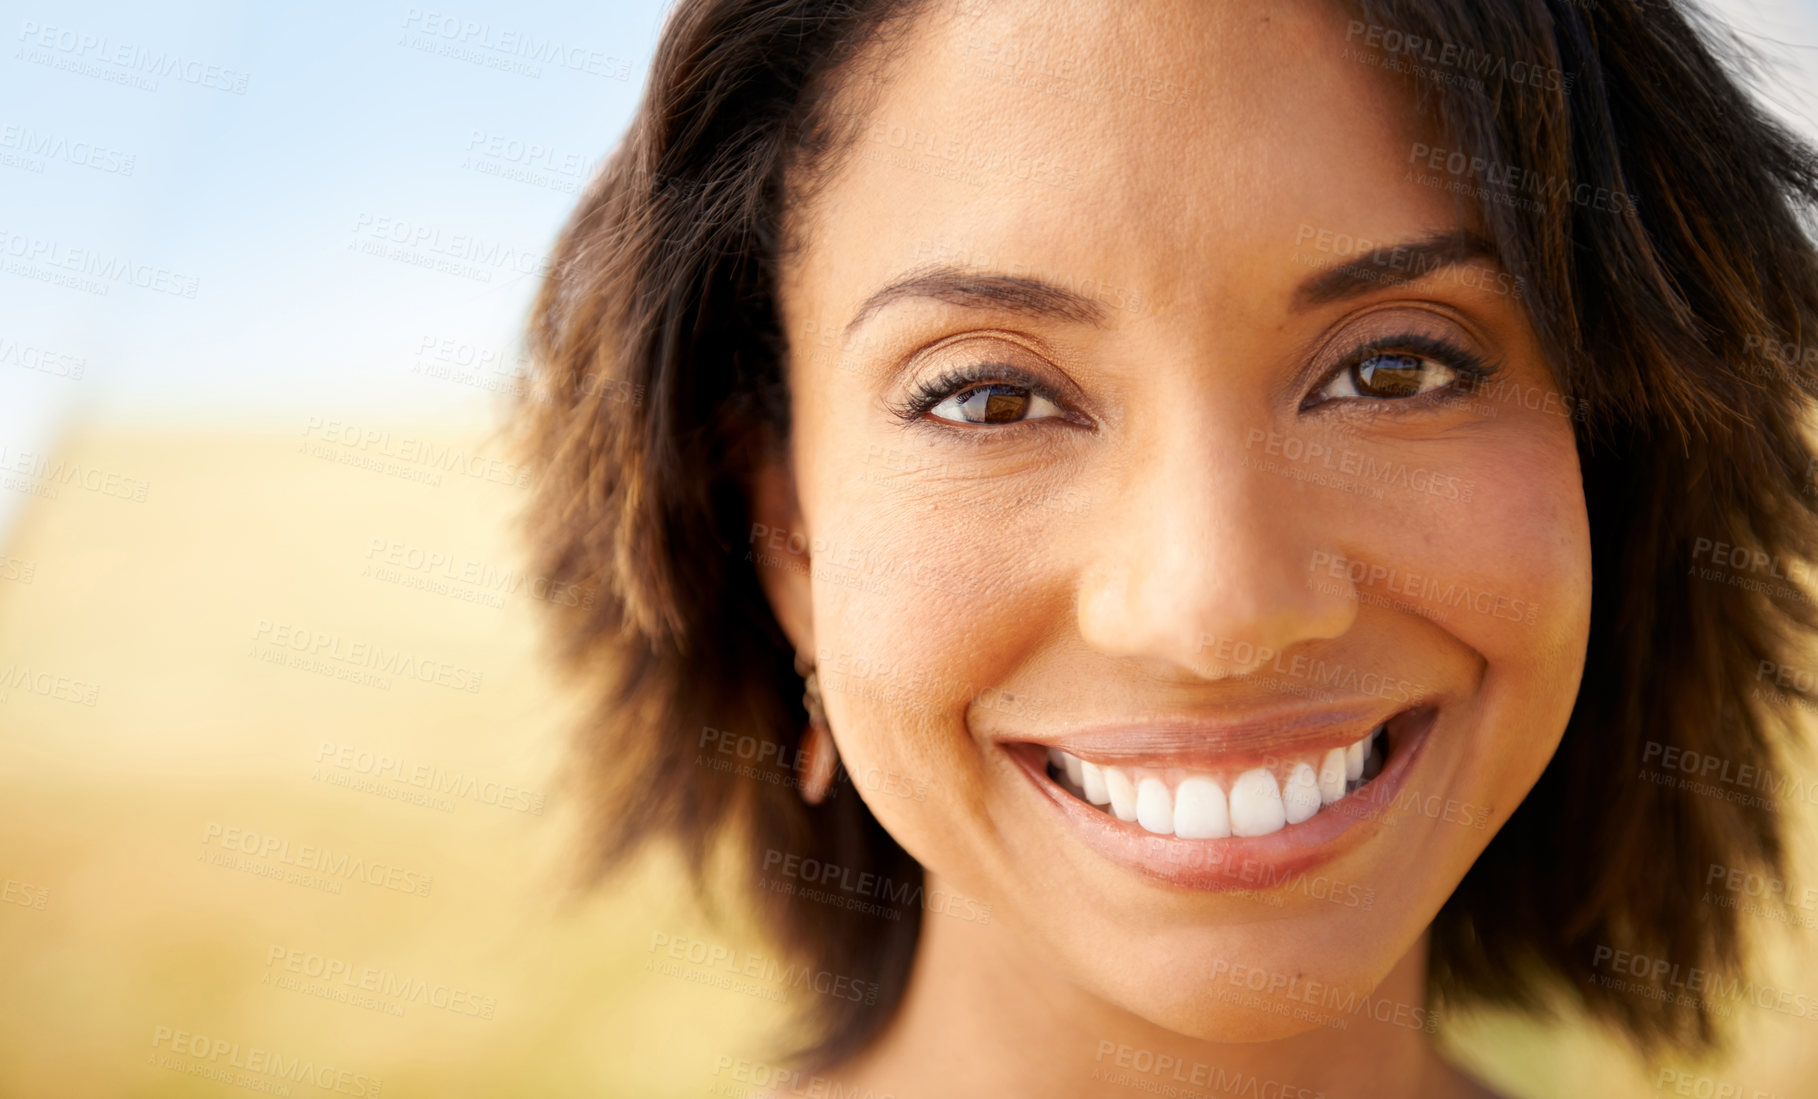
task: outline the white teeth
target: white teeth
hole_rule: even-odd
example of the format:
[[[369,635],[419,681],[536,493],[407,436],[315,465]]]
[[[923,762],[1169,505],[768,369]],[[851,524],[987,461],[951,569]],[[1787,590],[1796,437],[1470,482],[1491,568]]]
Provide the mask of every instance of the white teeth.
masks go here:
[[[1127,822],[1136,820],[1136,792],[1132,781],[1124,771],[1117,767],[1107,766],[1102,768],[1105,783],[1113,813],[1119,819]]]
[[[1218,783],[1208,778],[1190,777],[1181,782],[1175,794],[1174,805],[1175,834],[1183,838],[1225,838],[1231,834],[1229,813],[1225,793]]]
[[[1302,762],[1295,766],[1282,790],[1281,795],[1286,821],[1291,824],[1297,824],[1309,819],[1319,811],[1321,804],[1321,793],[1316,775],[1309,763]]]
[[[1329,805],[1343,798],[1346,792],[1347,772],[1346,750],[1342,748],[1334,748],[1327,752],[1321,764],[1318,774],[1318,785],[1322,804]]]
[[[1158,778],[1146,777],[1138,785],[1136,793],[1136,821],[1147,831],[1160,834],[1173,834],[1175,830],[1174,811],[1171,794],[1166,784]]]
[[[1386,726],[1379,725],[1363,738],[1346,748],[1346,774],[1349,781],[1355,782],[1363,780],[1366,762],[1369,758],[1378,738],[1384,735]]]
[[[1110,802],[1110,796],[1102,768],[1088,761],[1081,761],[1081,785],[1090,804],[1102,806]]]
[[[1229,804],[1231,831],[1234,836],[1262,836],[1278,831],[1285,825],[1286,819],[1281,793],[1274,775],[1265,768],[1255,768],[1241,774],[1230,791]]]
[[[1098,765],[1056,748],[1047,749],[1047,761],[1071,789],[1122,821],[1135,823],[1148,832],[1191,839],[1266,836],[1288,825],[1305,822],[1379,774],[1385,758],[1385,726],[1380,726],[1348,746],[1250,769],[1232,779],[1228,772],[1192,773],[1170,767]]]

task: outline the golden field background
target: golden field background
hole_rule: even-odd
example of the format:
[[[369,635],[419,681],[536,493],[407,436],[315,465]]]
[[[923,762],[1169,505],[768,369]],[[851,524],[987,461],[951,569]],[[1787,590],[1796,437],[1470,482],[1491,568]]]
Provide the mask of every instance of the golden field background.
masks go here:
[[[283,1090],[271,1077],[222,1082],[170,1067],[167,1033],[186,1031],[379,1080],[381,1096],[698,1096],[742,1093],[716,1066],[722,1057],[757,1056],[784,1018],[779,989],[721,989],[645,969],[659,934],[764,952],[741,926],[704,923],[664,859],[590,894],[571,889],[575,844],[562,749],[579,701],[547,668],[537,622],[542,605],[521,587],[489,605],[487,582],[427,591],[369,571],[392,543],[508,574],[518,566],[514,521],[526,494],[509,483],[443,472],[439,486],[395,474],[421,465],[399,457],[383,472],[319,457],[302,414],[292,426],[243,434],[89,428],[66,438],[59,459],[148,483],[144,503],[68,485],[28,498],[0,560],[0,666],[99,686],[90,706],[77,690],[0,687],[0,1091],[1,1096],[227,1096]],[[1587,1026],[1483,1017],[1453,1026],[1446,1037],[1487,1078],[1521,1097],[1682,1095]],[[397,678],[385,690],[262,660],[262,621],[338,635],[342,644],[394,645],[480,677],[478,690]],[[1783,1099],[1818,1096],[1818,1021],[1744,1009],[1736,1053],[1700,1074]],[[209,861],[222,847],[212,825],[355,856],[430,881],[426,897],[351,879],[336,894]],[[325,743],[512,788],[536,813],[456,792],[424,806],[393,796],[416,788],[391,779],[356,790]],[[447,990],[448,1008],[409,995],[355,1005],[276,983],[291,952],[389,973],[406,988]],[[1818,995],[1818,931],[1786,932],[1764,931],[1761,969],[1778,984]],[[483,428],[375,424],[399,442],[428,441],[507,459]],[[1794,879],[1818,884],[1808,805]],[[292,1095],[351,1093],[291,1083]],[[491,1005],[483,1019],[454,1005]]]

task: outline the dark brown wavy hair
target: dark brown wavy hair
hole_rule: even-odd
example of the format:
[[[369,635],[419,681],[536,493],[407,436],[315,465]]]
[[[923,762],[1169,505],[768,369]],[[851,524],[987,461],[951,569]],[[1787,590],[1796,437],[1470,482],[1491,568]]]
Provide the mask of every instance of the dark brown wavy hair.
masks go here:
[[[1539,185],[1529,201],[1479,204],[1506,269],[1526,282],[1529,314],[1572,407],[1592,537],[1594,590],[1587,664],[1571,721],[1552,763],[1437,916],[1430,939],[1430,994],[1450,1006],[1474,1001],[1541,1009],[1563,991],[1652,1051],[1665,1043],[1700,1050],[1722,1039],[1708,1004],[1618,991],[1592,980],[1599,949],[1623,949],[1733,978],[1745,963],[1737,909],[1698,903],[1711,866],[1778,870],[1783,842],[1773,809],[1695,795],[1634,776],[1669,748],[1775,774],[1799,698],[1782,673],[1818,622],[1811,601],[1786,586],[1724,583],[1699,574],[1699,552],[1720,543],[1749,548],[1750,560],[1800,561],[1818,544],[1812,454],[1801,431],[1818,389],[1809,355],[1783,353],[1815,338],[1818,268],[1805,222],[1818,198],[1818,159],[1750,96],[1747,51],[1685,2],[1627,0],[1356,0],[1346,17],[1383,30],[1380,44],[1449,43],[1476,82],[1418,82],[1418,103],[1456,152]],[[802,681],[749,560],[753,469],[789,437],[785,343],[774,290],[787,213],[851,146],[863,65],[887,50],[922,0],[681,0],[666,26],[635,121],[566,224],[527,329],[534,384],[515,417],[537,478],[529,532],[544,576],[606,595],[590,605],[554,608],[560,653],[600,700],[577,743],[595,812],[591,869],[605,874],[655,836],[676,841],[703,881],[714,856],[730,856],[782,946],[805,963],[877,986],[872,1004],[815,996],[803,1056],[815,1067],[839,1063],[867,1045],[899,1004],[916,950],[920,905],[895,922],[757,889],[764,857],[779,851],[919,885],[921,869],[876,822],[849,783],[818,807],[805,806],[790,782],[803,726]],[[727,735],[737,738],[739,769],[708,765]],[[1579,202],[1607,191],[1632,203]]]

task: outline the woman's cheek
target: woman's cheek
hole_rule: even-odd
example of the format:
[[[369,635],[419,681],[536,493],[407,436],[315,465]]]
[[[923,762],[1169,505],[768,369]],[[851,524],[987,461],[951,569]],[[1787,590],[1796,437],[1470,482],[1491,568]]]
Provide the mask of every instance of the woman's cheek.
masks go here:
[[[1470,617],[1483,641],[1479,647],[1488,659],[1526,677],[1542,704],[1568,705],[1575,694],[1589,628],[1591,563],[1588,521],[1574,439],[1569,427],[1553,418],[1532,414],[1511,419],[1495,448],[1474,448],[1468,468],[1481,487],[1480,519],[1469,524],[1480,533],[1462,548],[1474,562],[1486,595],[1477,597]]]
[[[886,482],[844,481],[825,497],[815,535],[823,554],[814,564],[814,610],[817,658],[828,714],[848,770],[881,821],[914,853],[950,815],[954,802],[972,800],[983,781],[979,751],[966,726],[968,708],[991,691],[1054,623],[1035,611],[1040,566],[1038,517],[1007,515],[991,506],[991,486],[977,482],[952,484],[906,474]]]
[[[1405,494],[1401,505],[1353,511],[1369,533],[1350,567],[1330,567],[1380,607],[1425,618],[1494,665],[1533,666],[1533,675],[1588,630],[1590,557],[1588,527],[1574,440],[1569,426],[1540,416],[1506,413],[1489,423],[1460,433],[1456,439],[1395,456],[1391,461],[1420,469],[1431,492]]]
[[[1551,757],[1577,697],[1589,629],[1590,569],[1589,531],[1575,446],[1569,427],[1534,417],[1508,416],[1493,439],[1462,451],[1452,463],[1461,476],[1475,482],[1474,501],[1447,535],[1436,535],[1433,547],[1422,551],[1436,573],[1444,566],[1446,583],[1428,586],[1445,629],[1483,661],[1476,705],[1488,737],[1472,747],[1474,800],[1506,814],[1524,797]]]

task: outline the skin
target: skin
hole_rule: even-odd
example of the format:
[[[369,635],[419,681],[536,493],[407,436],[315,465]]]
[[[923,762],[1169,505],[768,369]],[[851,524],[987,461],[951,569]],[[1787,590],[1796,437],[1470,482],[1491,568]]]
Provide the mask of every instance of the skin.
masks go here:
[[[834,1074],[844,1085],[909,1095],[1128,1095],[1106,1072],[1162,1081],[1135,1050],[1279,1084],[1265,1095],[1488,1095],[1440,1060],[1420,1023],[1427,926],[1557,747],[1579,684],[1589,623],[1590,549],[1572,429],[1520,298],[1497,292],[1495,261],[1476,259],[1312,304],[1301,289],[1327,265],[1357,258],[1335,234],[1393,243],[1478,225],[1455,196],[1409,175],[1413,144],[1443,145],[1416,117],[1409,88],[1346,55],[1344,16],[1319,4],[1028,3],[922,13],[846,105],[865,119],[856,141],[793,216],[779,295],[790,347],[794,437],[757,483],[755,519],[800,537],[758,572],[797,651],[816,657],[834,743],[861,790],[875,816],[927,870],[930,890],[970,904],[928,913],[907,997],[877,1044]],[[1407,811],[1316,871],[1344,887],[1344,903],[1289,886],[1217,893],[1160,882],[1099,856],[1059,823],[1005,747],[1048,730],[1171,716],[1215,716],[1304,695],[1305,687],[1221,640],[1342,664],[1419,685],[1439,701],[1438,719],[1406,787],[1468,807],[1464,816]],[[1454,342],[1499,365],[1500,394],[1372,398],[1327,381],[1352,346],[1409,331]],[[897,415],[916,383],[974,364],[1013,363],[1061,396],[1016,424],[963,425]],[[936,263],[1087,288],[1102,308],[1061,316],[951,293],[864,306],[877,291]],[[1284,474],[1312,467],[1266,451],[1292,438],[1451,478],[1374,494]],[[1231,983],[1232,965],[1394,1004],[1401,1022],[1302,1010],[1307,1003]],[[1501,614],[1436,603],[1324,565],[1338,559],[1396,568],[1502,596]],[[1143,79],[1071,94],[1093,73],[1143,74],[1188,90],[1178,101],[1145,97]],[[1426,362],[1421,384],[1445,391],[1446,366]],[[933,136],[893,148],[893,126]]]

